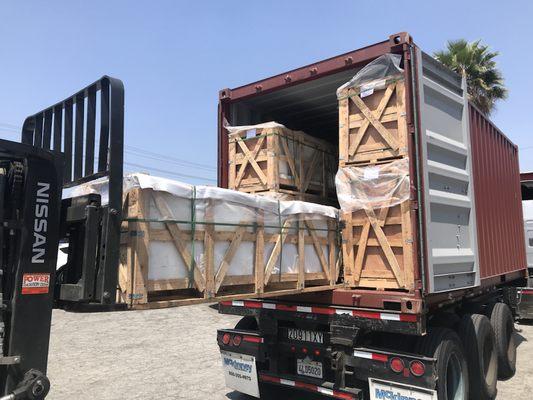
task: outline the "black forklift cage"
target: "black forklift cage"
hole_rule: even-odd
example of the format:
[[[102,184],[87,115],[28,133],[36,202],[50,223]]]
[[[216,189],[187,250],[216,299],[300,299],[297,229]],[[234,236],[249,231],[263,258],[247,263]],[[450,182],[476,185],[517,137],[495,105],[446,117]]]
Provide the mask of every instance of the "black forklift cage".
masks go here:
[[[102,78],[62,101],[35,114],[26,118],[23,124],[21,142],[36,147],[63,153],[64,159],[63,188],[69,188],[107,176],[109,184],[109,199],[102,221],[100,235],[103,244],[100,248],[100,258],[98,262],[98,281],[95,300],[114,304],[118,277],[119,250],[123,187],[124,86],[121,80],[104,75]],[[99,123],[99,141],[95,141],[97,124]]]

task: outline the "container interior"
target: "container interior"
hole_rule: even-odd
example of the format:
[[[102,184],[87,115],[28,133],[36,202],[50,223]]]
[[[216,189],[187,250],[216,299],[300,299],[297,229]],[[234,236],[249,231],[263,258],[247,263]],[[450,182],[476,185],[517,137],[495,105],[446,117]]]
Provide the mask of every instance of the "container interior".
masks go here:
[[[338,101],[336,95],[336,89],[347,82],[357,73],[358,69],[355,68],[325,76],[316,79],[245,99],[234,102],[230,105],[229,120],[230,125],[252,125],[272,121],[280,123],[293,130],[300,130],[312,136],[326,140],[334,145],[338,144]]]

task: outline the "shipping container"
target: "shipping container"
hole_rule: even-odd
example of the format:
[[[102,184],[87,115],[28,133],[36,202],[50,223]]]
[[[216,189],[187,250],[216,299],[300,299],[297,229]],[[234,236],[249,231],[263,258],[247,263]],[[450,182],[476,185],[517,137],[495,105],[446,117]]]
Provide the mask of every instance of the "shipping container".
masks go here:
[[[224,127],[228,125],[247,125],[275,121],[295,130],[301,130],[339,147],[339,101],[335,92],[367,64],[386,54],[401,55],[402,83],[395,96],[400,97],[402,110],[397,116],[405,119],[406,139],[401,152],[388,151],[386,161],[405,156],[409,159],[410,191],[408,208],[401,224],[408,224],[409,236],[401,236],[413,257],[409,285],[352,285],[348,288],[312,295],[312,301],[400,310],[410,313],[417,313],[424,309],[423,303],[429,306],[489,290],[498,285],[525,278],[527,268],[523,232],[517,148],[491,121],[468,102],[465,80],[436,61],[417,47],[407,33],[398,33],[385,41],[236,88],[221,90],[219,96],[218,158],[219,186],[228,187],[228,133]],[[364,155],[352,160],[344,159],[340,148],[341,164],[351,162],[384,161],[378,157],[373,160]]]

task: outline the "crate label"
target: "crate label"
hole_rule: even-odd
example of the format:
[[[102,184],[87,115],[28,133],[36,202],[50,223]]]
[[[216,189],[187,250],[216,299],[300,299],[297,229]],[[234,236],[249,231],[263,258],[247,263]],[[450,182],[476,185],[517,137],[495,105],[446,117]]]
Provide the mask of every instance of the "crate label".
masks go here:
[[[361,87],[360,96],[362,98],[367,97],[373,94],[374,92],[374,86],[369,87],[367,86],[363,86]]]
[[[250,139],[255,137],[256,135],[257,137],[257,133],[256,129],[250,129],[246,131],[246,139]]]
[[[363,178],[365,180],[373,180],[378,178],[379,176],[379,168],[373,167],[368,167],[364,169]]]
[[[21,294],[25,295],[28,294],[46,294],[49,292],[50,278],[50,273],[28,273],[23,275]]]

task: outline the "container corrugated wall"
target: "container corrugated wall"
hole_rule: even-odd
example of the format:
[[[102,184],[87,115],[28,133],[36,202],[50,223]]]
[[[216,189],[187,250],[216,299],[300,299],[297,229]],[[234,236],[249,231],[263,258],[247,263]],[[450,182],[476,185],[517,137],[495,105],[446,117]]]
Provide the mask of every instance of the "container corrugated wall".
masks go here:
[[[521,201],[520,174],[518,156],[518,148],[481,113],[474,106],[470,105],[469,110],[475,197],[479,259],[481,280],[487,279],[517,271],[525,270],[527,266],[524,240],[523,219]]]

